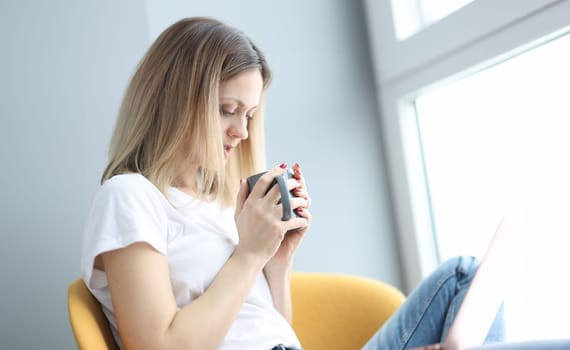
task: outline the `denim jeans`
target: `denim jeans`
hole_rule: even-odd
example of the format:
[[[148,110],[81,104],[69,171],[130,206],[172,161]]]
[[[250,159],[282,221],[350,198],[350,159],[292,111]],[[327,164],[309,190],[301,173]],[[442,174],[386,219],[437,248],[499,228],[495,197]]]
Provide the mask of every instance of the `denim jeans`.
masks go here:
[[[363,350],[401,350],[441,342],[446,336],[467,291],[469,285],[479,265],[475,258],[461,256],[449,260],[442,264],[419,285],[409,296],[405,302],[397,311],[379,330],[364,347]],[[504,324],[503,311],[501,307],[485,341],[485,343],[504,340]]]

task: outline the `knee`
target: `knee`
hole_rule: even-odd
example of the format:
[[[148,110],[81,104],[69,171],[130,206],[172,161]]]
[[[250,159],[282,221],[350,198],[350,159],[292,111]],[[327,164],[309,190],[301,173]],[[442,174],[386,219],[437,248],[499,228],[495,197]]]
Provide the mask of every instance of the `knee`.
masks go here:
[[[441,266],[442,268],[448,270],[451,274],[451,272],[455,273],[458,283],[470,283],[476,272],[479,266],[479,262],[478,259],[472,256],[456,256],[445,261]]]
[[[479,263],[478,259],[472,256],[456,256],[447,260],[440,264],[439,269],[446,271],[450,273],[454,273],[460,276],[470,276],[474,275],[477,270]]]

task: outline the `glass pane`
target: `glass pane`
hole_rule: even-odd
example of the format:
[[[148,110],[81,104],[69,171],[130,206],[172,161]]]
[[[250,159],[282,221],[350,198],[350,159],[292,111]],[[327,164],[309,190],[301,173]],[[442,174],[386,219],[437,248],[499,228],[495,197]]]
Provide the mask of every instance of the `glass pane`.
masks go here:
[[[506,303],[509,338],[515,340],[568,337],[567,316],[570,312],[570,282],[566,276],[568,241],[570,229],[570,105],[567,101],[570,91],[570,36],[566,35],[507,61],[451,84],[421,95],[416,100],[417,119],[422,141],[425,166],[439,253],[442,260],[458,254],[467,254],[482,257],[493,233],[503,214],[513,206],[524,201],[530,201],[529,217],[531,233],[529,245],[531,251],[521,268],[525,280]]]
[[[396,37],[399,40],[403,40],[413,35],[424,28],[458,10],[474,0],[392,0],[392,9],[394,21]]]
[[[445,17],[472,2],[474,0],[419,0],[421,10],[425,25],[427,25],[437,21]]]

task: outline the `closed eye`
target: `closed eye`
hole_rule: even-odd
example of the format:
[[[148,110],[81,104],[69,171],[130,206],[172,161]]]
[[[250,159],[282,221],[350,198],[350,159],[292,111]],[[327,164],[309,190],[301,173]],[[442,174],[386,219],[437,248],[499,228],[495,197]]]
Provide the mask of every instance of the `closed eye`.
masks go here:
[[[230,111],[223,109],[225,108],[220,108],[220,113],[223,117],[224,116],[230,117],[235,115],[237,113],[234,111]]]
[[[226,117],[231,117],[237,115],[240,109],[228,110],[226,106],[225,108],[222,104],[219,108],[220,115]],[[245,117],[248,121],[254,119],[255,109],[253,109],[248,113],[250,114],[245,114]]]

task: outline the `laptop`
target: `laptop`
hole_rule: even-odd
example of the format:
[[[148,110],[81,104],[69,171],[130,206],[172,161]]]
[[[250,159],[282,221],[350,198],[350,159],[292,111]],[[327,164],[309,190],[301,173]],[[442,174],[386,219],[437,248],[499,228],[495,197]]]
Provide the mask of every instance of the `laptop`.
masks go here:
[[[509,288],[517,277],[512,271],[517,271],[516,267],[522,257],[523,248],[525,245],[522,241],[526,233],[526,228],[521,217],[513,214],[502,218],[467,292],[454,321],[443,343],[433,344],[414,348],[414,350],[462,350],[482,345],[508,292]]]

